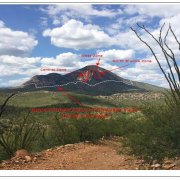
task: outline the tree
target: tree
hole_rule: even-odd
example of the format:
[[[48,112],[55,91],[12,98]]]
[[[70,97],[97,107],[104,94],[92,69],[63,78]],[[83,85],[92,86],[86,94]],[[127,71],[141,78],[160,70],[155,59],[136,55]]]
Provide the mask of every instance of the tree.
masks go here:
[[[180,43],[170,24],[169,25],[168,29],[164,37],[162,37],[162,32],[165,24],[163,24],[163,25],[160,29],[159,37],[157,38],[143,25],[141,25],[137,24],[138,27],[143,30],[147,33],[154,39],[161,49],[164,57],[166,61],[167,65],[169,69],[169,72],[165,71],[165,69],[163,68],[161,63],[152,47],[144,40],[142,38],[138,33],[136,30],[131,27],[131,30],[134,32],[141,42],[142,42],[149,48],[158,64],[159,67],[164,76],[168,83],[170,88],[170,91],[166,91],[170,94],[171,99],[166,93],[167,100],[166,101],[171,108],[173,104],[174,104],[179,107],[180,105],[180,70],[178,66],[177,60],[174,52],[168,44],[167,42],[167,38],[170,34],[171,33],[180,50]]]

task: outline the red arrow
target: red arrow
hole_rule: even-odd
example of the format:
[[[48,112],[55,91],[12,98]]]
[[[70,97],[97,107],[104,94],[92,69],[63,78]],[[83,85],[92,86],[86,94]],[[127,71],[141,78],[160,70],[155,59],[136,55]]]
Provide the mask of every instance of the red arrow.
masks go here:
[[[105,72],[104,70],[104,72],[100,72],[102,76],[103,75],[107,73],[110,72],[111,72],[118,69],[128,66],[130,64],[128,64],[123,66],[110,70]]]
[[[67,97],[73,101],[77,104],[81,106],[84,106],[80,101],[73,96],[69,95],[60,85],[57,89],[59,91],[63,91]]]
[[[98,61],[96,64],[98,66],[100,63],[100,57]]]
[[[130,64],[128,64],[123,66],[110,70],[109,71],[111,72],[117,69],[121,69],[120,68],[128,66]]]

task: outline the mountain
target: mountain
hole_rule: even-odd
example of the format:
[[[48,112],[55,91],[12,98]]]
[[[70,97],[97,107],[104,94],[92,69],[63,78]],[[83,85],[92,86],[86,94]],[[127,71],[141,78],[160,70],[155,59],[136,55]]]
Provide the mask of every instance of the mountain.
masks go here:
[[[40,89],[57,90],[57,86],[60,86],[65,90],[74,92],[79,93],[91,95],[109,95],[117,93],[126,92],[133,92],[156,91],[160,91],[164,88],[162,88],[145,83],[138,82],[134,81],[132,81],[122,78],[115,74],[103,68],[95,66],[87,66],[83,68],[64,75],[59,74],[55,73],[51,73],[46,75],[37,75],[33,77],[22,85],[21,88],[28,90]]]
[[[55,85],[64,84],[69,82],[69,78],[68,80],[67,78],[60,74],[55,73],[51,73],[47,75],[37,75],[33,77],[28,81],[27,80],[24,84],[23,82],[23,86],[34,86],[38,87],[47,86],[51,86]]]

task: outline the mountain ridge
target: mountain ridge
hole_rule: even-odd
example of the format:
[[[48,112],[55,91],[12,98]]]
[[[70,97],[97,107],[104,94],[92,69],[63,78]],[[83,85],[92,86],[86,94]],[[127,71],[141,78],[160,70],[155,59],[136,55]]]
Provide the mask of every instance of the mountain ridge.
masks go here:
[[[69,73],[63,75],[56,73],[50,73],[46,75],[39,75],[33,76],[30,80],[23,83],[21,87],[25,88],[26,89],[32,90],[32,88],[49,88],[50,92],[52,90],[57,90],[53,87],[62,86],[63,86],[63,89],[74,92],[82,94],[93,95],[109,95],[117,93],[126,92],[136,92],[153,91],[153,89],[159,90],[159,91],[163,89],[163,88],[145,83],[143,83],[122,78],[112,72],[98,66],[92,65],[94,66],[86,66],[82,68]],[[145,88],[142,87],[144,86]]]

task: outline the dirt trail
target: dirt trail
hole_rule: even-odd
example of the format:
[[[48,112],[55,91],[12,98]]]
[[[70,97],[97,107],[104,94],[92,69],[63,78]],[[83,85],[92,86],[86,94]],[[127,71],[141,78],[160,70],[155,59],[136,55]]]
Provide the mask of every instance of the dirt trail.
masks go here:
[[[119,143],[118,139],[107,140],[99,141],[98,144],[93,144],[88,142],[82,143],[73,144],[62,146],[52,149],[46,150],[38,154],[37,160],[29,162],[24,163],[16,161],[12,163],[5,162],[2,169],[14,169],[49,170],[56,170],[60,169],[67,170],[96,170],[111,169],[109,170],[118,169],[134,169],[138,168],[138,161],[130,156],[120,155],[117,152],[119,148]]]
[[[44,170],[123,170],[128,169],[132,170],[139,169],[146,169],[145,165],[143,165],[143,161],[139,160],[134,157],[123,154],[119,154],[117,151],[121,149],[119,141],[116,137],[115,139],[98,141],[100,142],[98,144],[94,144],[87,142],[83,143],[71,144],[51,149],[46,150],[34,156],[31,161],[22,163],[23,162],[17,161],[12,163],[11,161],[5,161],[0,169],[9,169]]]

